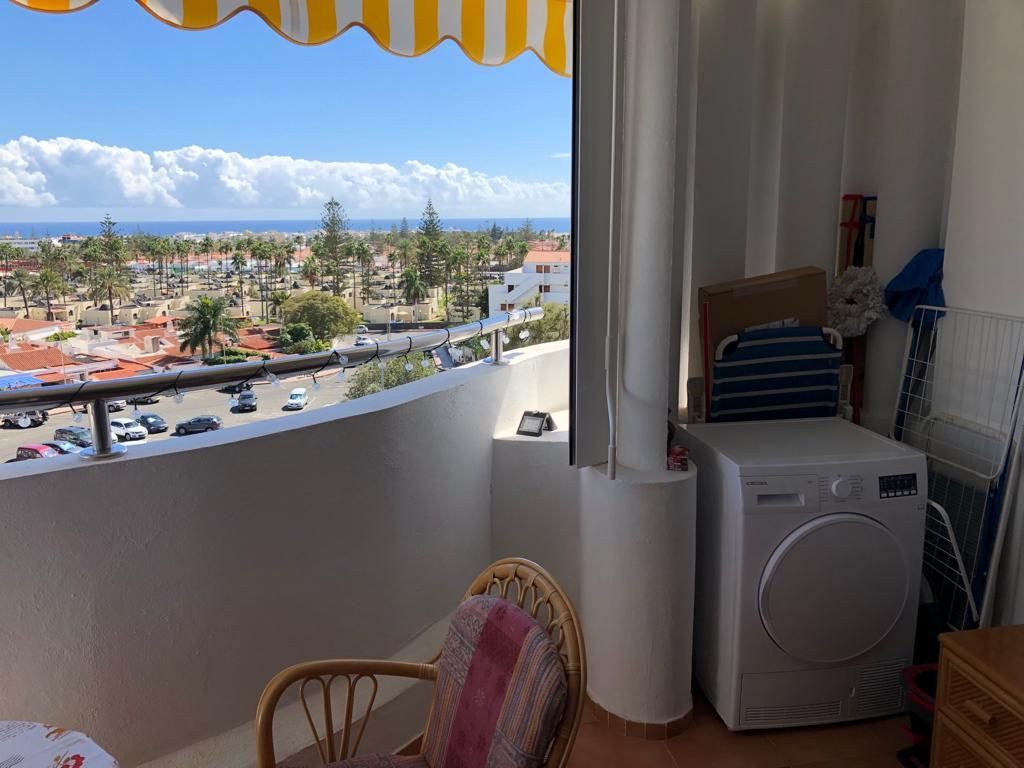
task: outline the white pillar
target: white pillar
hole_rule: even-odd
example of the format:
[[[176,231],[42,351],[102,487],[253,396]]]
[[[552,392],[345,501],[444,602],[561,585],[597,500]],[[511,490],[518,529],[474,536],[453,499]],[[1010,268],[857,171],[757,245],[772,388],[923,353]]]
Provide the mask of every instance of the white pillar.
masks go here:
[[[677,116],[680,29],[691,30],[691,0],[625,0],[620,24],[624,25],[623,62],[622,176],[620,204],[623,308],[622,388],[619,401],[618,472],[613,480],[597,468],[582,471],[580,524],[582,620],[587,639],[588,691],[595,702],[609,712],[634,724],[656,724],[662,734],[690,711],[695,521],[695,472],[674,472],[665,470],[671,324],[681,321],[672,311],[673,252],[682,251],[675,242],[678,120],[688,119],[689,107]],[[690,68],[689,47],[683,67]]]
[[[634,469],[650,471],[664,469],[666,454],[665,435],[668,401],[670,323],[679,321],[671,316],[671,286],[674,222],[675,162],[679,11],[679,0],[649,0],[624,3],[624,62],[621,218],[621,248],[623,287],[623,326],[622,387],[619,403],[618,462]]]
[[[581,556],[582,620],[587,643],[589,695],[599,706],[617,716],[633,723],[656,724],[677,722],[692,710],[691,688],[696,514],[696,471],[640,473],[624,467],[612,481],[598,468],[587,468],[581,474]]]

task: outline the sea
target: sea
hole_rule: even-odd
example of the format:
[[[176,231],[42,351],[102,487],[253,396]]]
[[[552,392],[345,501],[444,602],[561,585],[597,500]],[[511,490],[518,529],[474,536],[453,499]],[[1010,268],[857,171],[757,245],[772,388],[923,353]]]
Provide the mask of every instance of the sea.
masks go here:
[[[121,234],[128,235],[140,232],[154,235],[169,236],[182,234],[263,233],[307,233],[319,229],[319,219],[275,220],[242,220],[118,221],[117,228]],[[0,237],[14,237],[27,238],[52,237],[68,234],[90,236],[99,234],[100,226],[98,221],[83,222],[0,222]],[[473,232],[490,228],[495,224],[506,230],[520,228],[527,219],[521,218],[460,218],[442,219],[443,226],[448,230]],[[570,217],[532,217],[528,219],[535,231],[551,230],[560,234],[570,232]],[[354,231],[389,230],[393,224],[399,227],[401,219],[382,218],[378,219],[349,219],[349,228]],[[419,222],[418,217],[407,217],[409,226],[415,229]]]

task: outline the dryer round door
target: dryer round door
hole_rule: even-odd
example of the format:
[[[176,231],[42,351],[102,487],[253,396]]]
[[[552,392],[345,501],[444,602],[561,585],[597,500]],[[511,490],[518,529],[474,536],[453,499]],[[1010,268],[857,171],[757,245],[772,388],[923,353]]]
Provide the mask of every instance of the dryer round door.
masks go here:
[[[822,516],[801,526],[785,538],[769,559],[761,577],[759,596],[760,615],[765,629],[781,650],[796,658],[812,663],[836,663],[855,658],[867,652],[887,636],[900,618],[907,600],[909,570],[903,547],[893,534],[880,523],[859,514],[841,513]]]

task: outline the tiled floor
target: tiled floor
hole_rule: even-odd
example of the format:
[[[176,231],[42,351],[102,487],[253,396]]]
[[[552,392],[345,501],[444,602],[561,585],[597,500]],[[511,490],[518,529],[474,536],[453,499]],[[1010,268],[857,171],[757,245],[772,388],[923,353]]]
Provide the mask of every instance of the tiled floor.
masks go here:
[[[900,768],[894,754],[910,743],[902,729],[904,718],[891,718],[838,726],[736,733],[729,732],[706,702],[696,700],[693,720],[683,734],[666,742],[647,741],[613,733],[599,723],[588,706],[569,764],[570,768],[737,768]]]

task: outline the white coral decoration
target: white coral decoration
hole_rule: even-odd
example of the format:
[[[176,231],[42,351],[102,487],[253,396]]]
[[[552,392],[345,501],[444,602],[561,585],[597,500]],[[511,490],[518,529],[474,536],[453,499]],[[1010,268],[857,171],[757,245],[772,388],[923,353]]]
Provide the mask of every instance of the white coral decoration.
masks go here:
[[[849,338],[864,335],[871,323],[887,315],[882,286],[874,269],[870,267],[853,267],[847,268],[843,274],[835,279],[829,289],[828,295],[829,311],[829,325],[836,330],[845,338]]]

